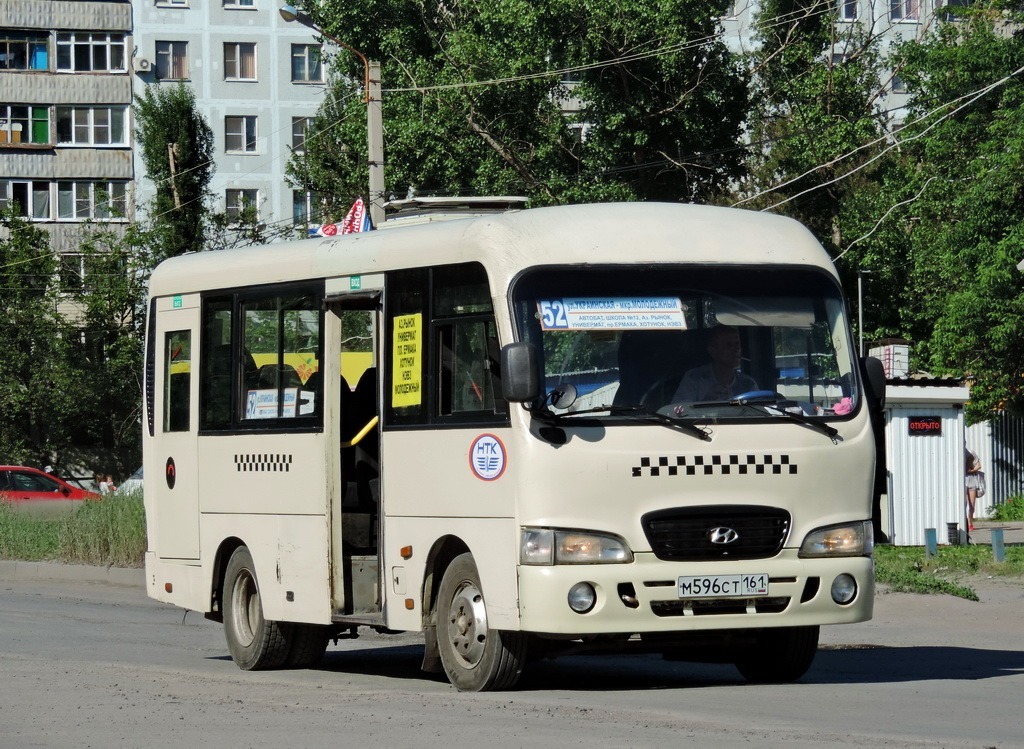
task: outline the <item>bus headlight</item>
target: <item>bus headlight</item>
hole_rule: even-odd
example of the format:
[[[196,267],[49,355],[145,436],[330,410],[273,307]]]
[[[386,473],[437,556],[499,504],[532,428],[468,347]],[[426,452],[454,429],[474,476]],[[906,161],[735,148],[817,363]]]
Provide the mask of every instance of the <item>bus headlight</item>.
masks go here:
[[[623,539],[613,535],[584,531],[538,528],[523,528],[521,532],[521,563],[527,565],[628,563],[633,561],[633,555]]]
[[[854,523],[841,524],[815,529],[805,537],[799,552],[801,558],[871,556],[873,552],[873,529],[871,521],[859,521]]]

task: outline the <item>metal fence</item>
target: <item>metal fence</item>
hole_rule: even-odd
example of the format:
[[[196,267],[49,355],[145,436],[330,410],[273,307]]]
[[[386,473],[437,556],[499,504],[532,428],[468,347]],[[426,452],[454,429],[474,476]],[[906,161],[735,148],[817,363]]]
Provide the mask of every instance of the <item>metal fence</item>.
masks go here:
[[[1006,414],[1002,414],[994,419],[968,427],[966,431],[966,445],[980,458],[986,477],[987,491],[981,506],[1000,504],[1016,494],[1024,494],[1024,419]]]

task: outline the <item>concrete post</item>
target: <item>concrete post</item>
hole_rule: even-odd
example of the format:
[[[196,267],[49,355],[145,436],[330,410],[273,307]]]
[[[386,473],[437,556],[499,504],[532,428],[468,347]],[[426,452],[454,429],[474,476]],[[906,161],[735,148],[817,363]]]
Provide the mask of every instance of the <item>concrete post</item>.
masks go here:
[[[368,64],[367,121],[369,179],[368,191],[369,215],[374,228],[380,228],[385,219],[384,202],[384,160],[381,100],[381,70],[379,62],[371,61]]]
[[[934,558],[937,554],[937,533],[935,528],[925,528],[925,552],[927,558]]]
[[[1002,528],[993,528],[991,531],[991,542],[994,561],[1000,563],[1005,562],[1004,532]]]

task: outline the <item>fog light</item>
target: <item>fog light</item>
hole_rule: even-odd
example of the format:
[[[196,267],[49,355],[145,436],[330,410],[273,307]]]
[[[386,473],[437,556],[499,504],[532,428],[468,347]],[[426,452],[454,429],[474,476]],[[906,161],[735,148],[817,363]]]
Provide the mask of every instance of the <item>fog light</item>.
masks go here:
[[[581,582],[574,585],[570,590],[568,594],[568,605],[575,613],[584,614],[592,610],[596,602],[596,591],[591,583]]]
[[[834,602],[841,605],[846,605],[853,601],[857,593],[857,585],[853,576],[844,573],[836,577],[831,586],[831,595]]]

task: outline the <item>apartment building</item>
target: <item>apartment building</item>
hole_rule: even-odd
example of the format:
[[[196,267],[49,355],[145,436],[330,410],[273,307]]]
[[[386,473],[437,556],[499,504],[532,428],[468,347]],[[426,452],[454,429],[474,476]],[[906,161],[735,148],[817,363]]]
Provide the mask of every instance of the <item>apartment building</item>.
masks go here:
[[[938,21],[950,18],[950,7],[970,5],[971,0],[831,0],[831,8],[827,2],[821,7],[822,11],[834,11],[837,18],[836,48],[831,51],[834,63],[841,61],[847,53],[846,41],[854,30],[869,34],[878,40],[880,50],[887,51],[893,43],[921,38]],[[722,19],[726,43],[735,52],[751,51],[755,45],[753,24],[759,9],[758,0],[734,0],[730,12]],[[897,72],[885,72],[880,83],[885,95],[884,106],[894,121],[902,120],[908,98],[906,87]]]
[[[63,256],[63,272],[78,276],[83,270],[78,248],[83,222],[90,221],[124,224],[131,218],[131,184],[134,176],[131,146],[131,116],[132,83],[129,71],[132,42],[132,5],[124,0],[3,0],[0,4],[0,207],[15,206],[18,212],[50,234],[53,250]]]
[[[270,238],[307,223],[308,196],[288,186],[284,171],[293,149],[302,149],[306,122],[315,114],[326,92],[326,72],[321,49],[313,31],[296,23],[288,23],[279,15],[279,5],[271,0],[133,0],[135,10],[133,71],[137,90],[146,85],[175,85],[183,81],[194,90],[198,107],[215,134],[215,173],[211,185],[216,208],[235,216],[245,205],[255,206]],[[140,176],[139,193],[143,205],[155,186],[146,180],[137,155],[136,168]]]

